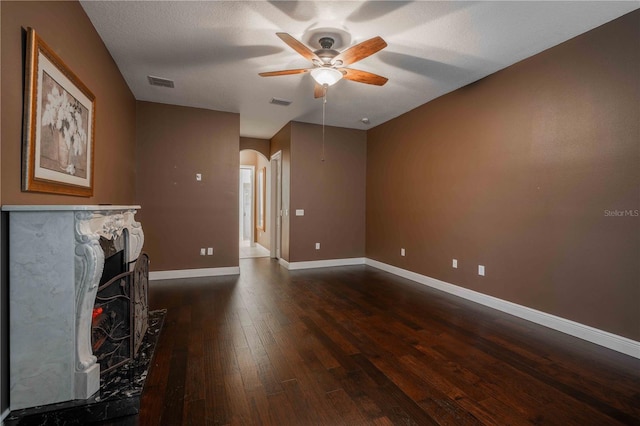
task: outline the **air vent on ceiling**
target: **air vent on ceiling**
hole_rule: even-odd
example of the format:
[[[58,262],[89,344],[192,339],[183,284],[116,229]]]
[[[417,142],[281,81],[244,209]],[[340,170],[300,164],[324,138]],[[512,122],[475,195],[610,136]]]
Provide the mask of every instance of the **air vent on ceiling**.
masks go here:
[[[166,78],[157,77],[153,76],[148,76],[148,80],[151,85],[156,86],[171,88],[174,88],[174,81]]]
[[[293,102],[288,100],[276,98],[272,98],[270,101],[271,104],[279,105],[284,106],[288,106]]]

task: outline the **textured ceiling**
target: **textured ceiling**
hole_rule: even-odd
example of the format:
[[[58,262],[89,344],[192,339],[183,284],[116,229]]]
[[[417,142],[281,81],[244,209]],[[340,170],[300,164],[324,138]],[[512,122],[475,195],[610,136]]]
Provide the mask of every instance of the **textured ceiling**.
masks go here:
[[[342,80],[329,89],[326,116],[327,125],[366,129],[384,122],[416,107],[640,7],[640,2],[406,2],[388,1],[348,2],[288,1],[284,2],[248,1],[84,1],[82,5],[112,55],[136,99],[240,113],[240,134],[247,137],[270,138],[290,120],[314,123],[322,123],[322,100],[313,98],[313,82],[309,74],[262,78],[258,72],[307,67],[309,63],[280,40],[274,33],[287,32],[317,50],[318,28],[329,28],[342,38],[338,51],[379,34],[389,45],[384,50],[351,66],[388,77],[390,82],[380,87]],[[147,75],[169,78],[175,81],[174,89],[149,86]],[[272,97],[292,100],[288,107],[269,104]],[[370,119],[369,126],[360,121],[364,116]]]

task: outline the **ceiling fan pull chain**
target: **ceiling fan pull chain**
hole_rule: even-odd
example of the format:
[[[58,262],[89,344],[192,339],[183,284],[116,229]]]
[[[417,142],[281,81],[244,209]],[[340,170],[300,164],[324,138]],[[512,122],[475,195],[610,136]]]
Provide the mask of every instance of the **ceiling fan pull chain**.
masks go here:
[[[323,111],[322,124],[322,152],[321,161],[324,162],[325,160],[325,111],[327,100],[327,93],[328,85],[324,83],[323,88],[323,108],[322,113]]]

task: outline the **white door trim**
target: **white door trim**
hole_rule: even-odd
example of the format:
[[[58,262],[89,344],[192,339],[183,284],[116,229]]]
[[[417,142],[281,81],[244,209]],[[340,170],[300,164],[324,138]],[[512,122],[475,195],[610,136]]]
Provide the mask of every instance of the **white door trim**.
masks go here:
[[[282,200],[282,151],[278,151],[272,155],[270,159],[271,181],[271,200],[270,207],[271,211],[270,220],[270,224],[272,232],[270,234],[270,258],[276,258],[280,257],[282,226],[281,220]],[[281,226],[277,226],[279,220]],[[279,181],[281,185],[277,185]]]

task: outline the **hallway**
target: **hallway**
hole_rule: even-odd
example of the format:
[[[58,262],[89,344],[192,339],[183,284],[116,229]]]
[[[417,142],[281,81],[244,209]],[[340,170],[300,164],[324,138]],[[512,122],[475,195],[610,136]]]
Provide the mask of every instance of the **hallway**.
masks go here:
[[[252,247],[251,246],[249,240],[244,240],[239,242],[239,258],[242,259],[264,257],[269,257],[270,255],[269,250],[257,243]]]

